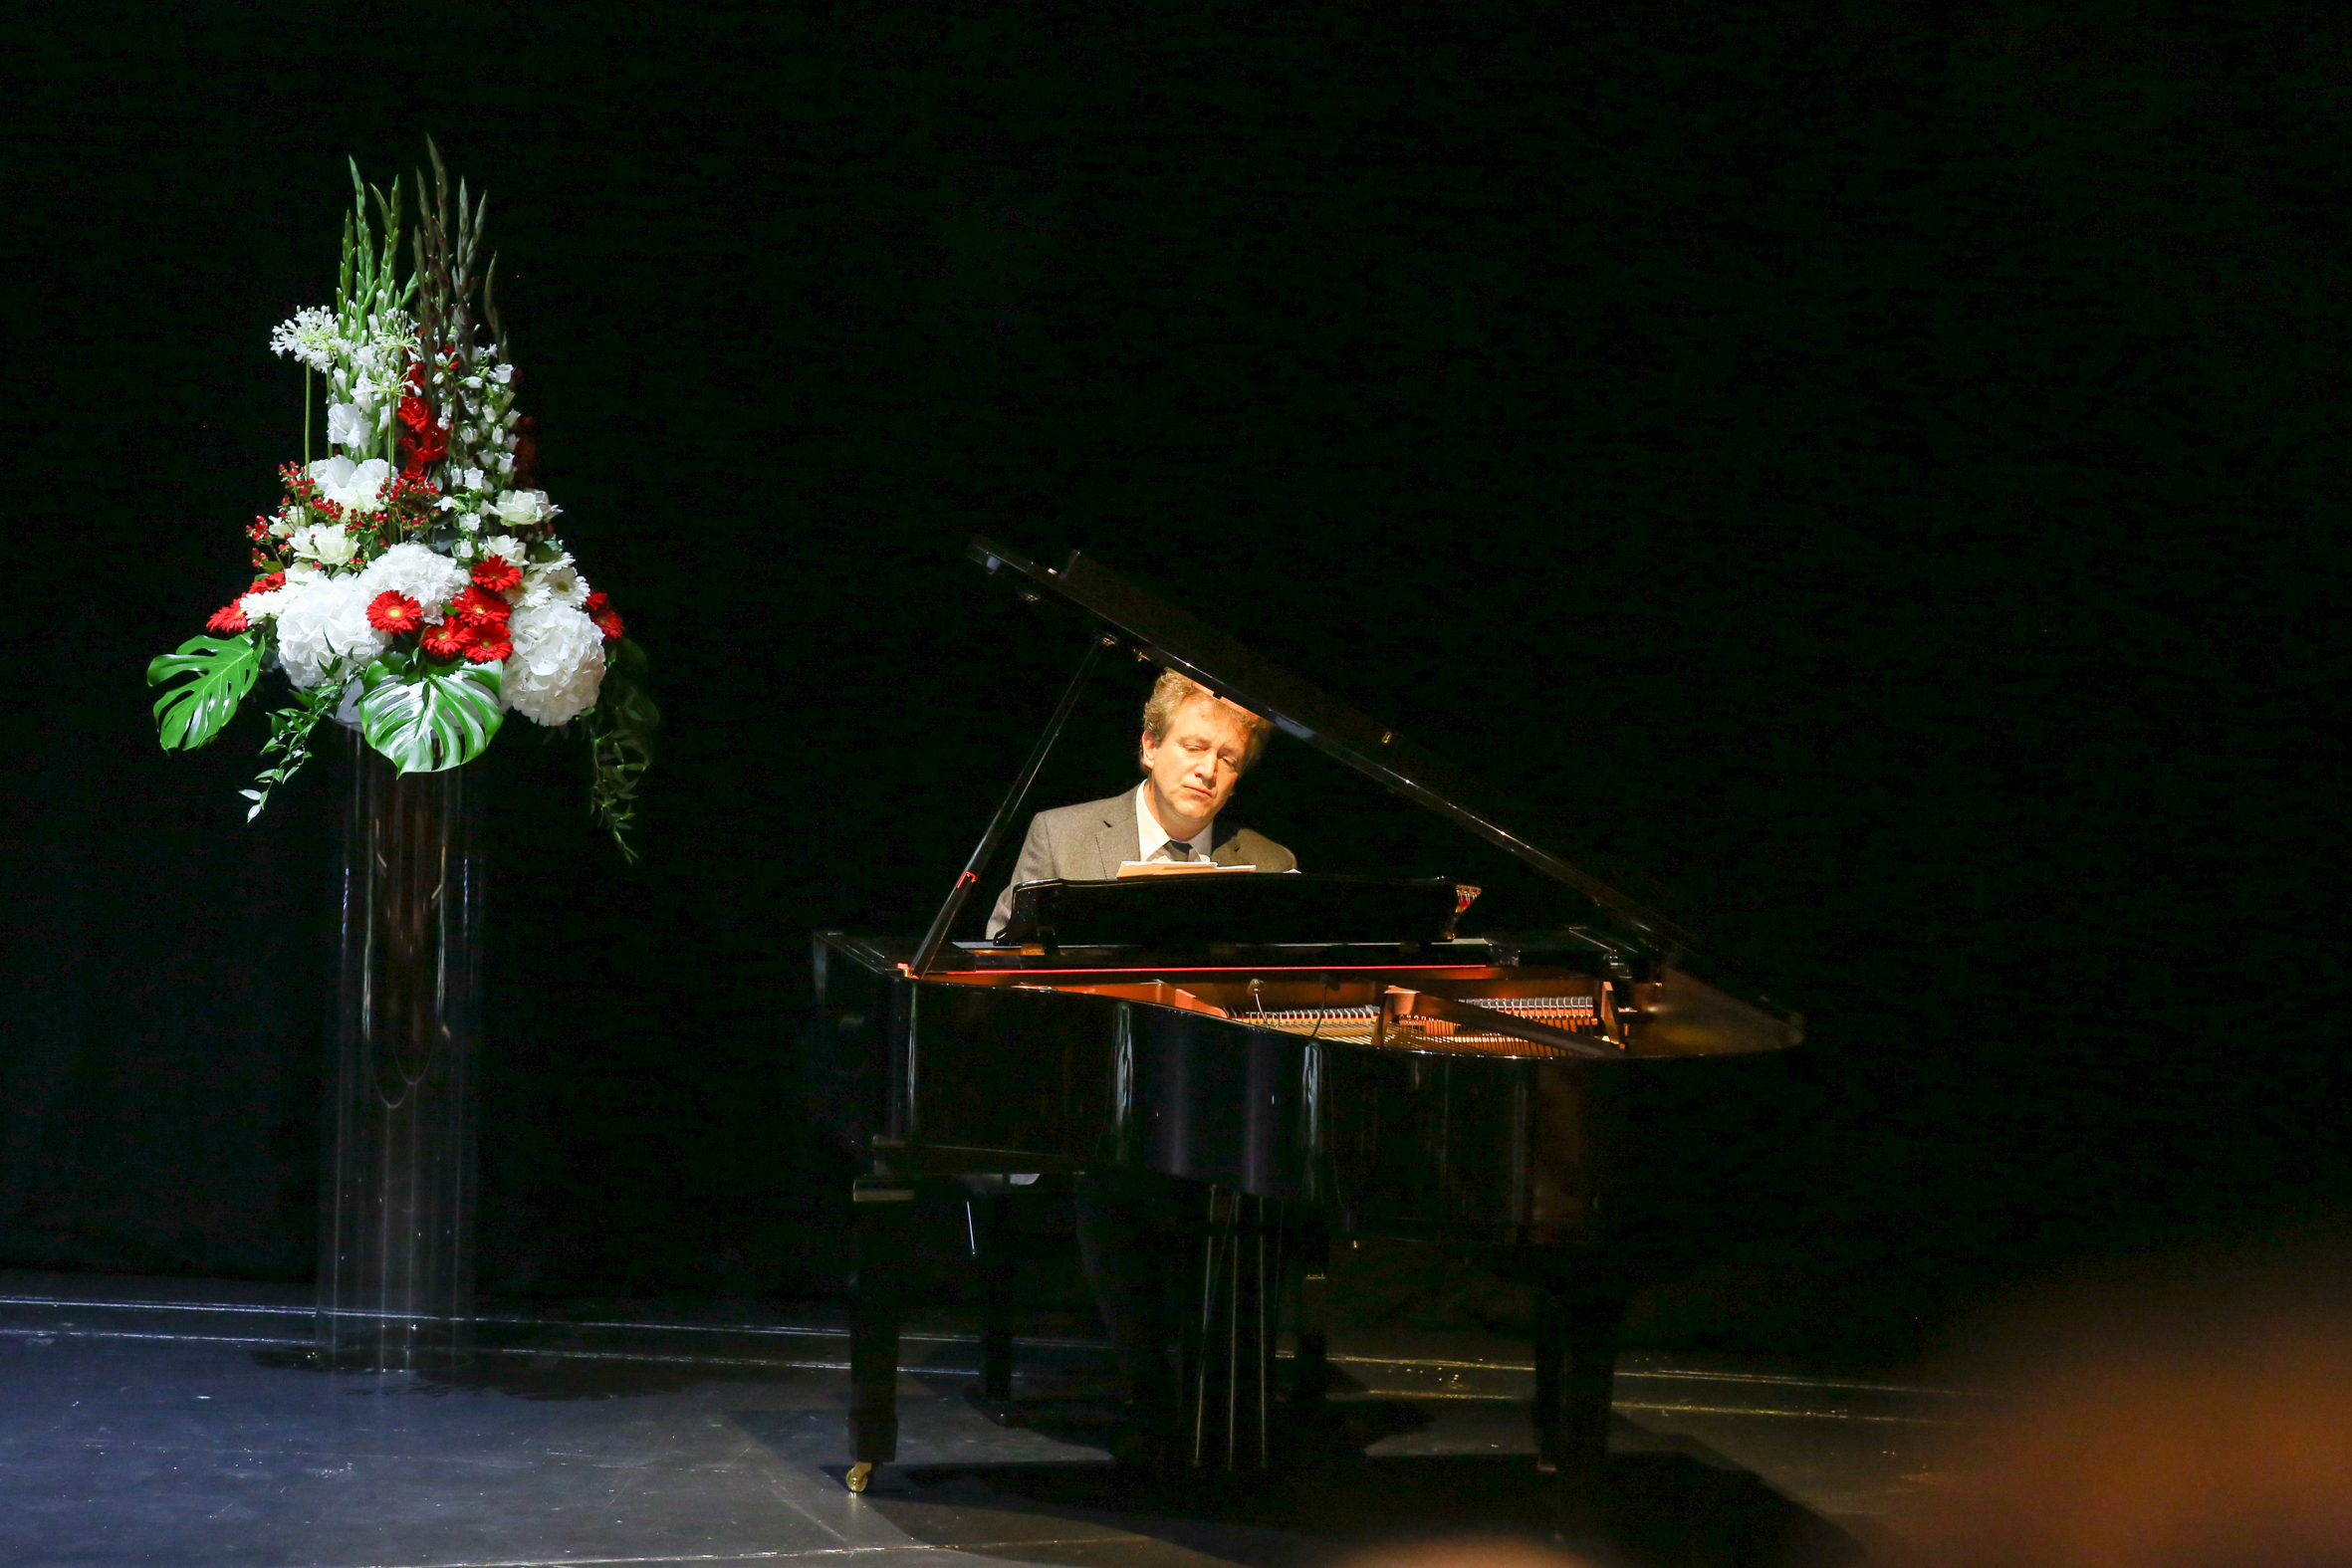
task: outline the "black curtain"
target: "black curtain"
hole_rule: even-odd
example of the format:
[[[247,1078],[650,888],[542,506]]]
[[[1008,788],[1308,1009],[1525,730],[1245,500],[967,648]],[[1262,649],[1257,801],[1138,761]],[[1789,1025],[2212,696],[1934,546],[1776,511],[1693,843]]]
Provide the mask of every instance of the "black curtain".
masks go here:
[[[301,442],[300,374],[265,351],[271,325],[330,294],[348,153],[377,182],[420,163],[425,133],[490,200],[502,304],[568,542],[652,655],[668,728],[633,870],[590,830],[578,744],[513,725],[484,764],[493,813],[484,1283],[499,1292],[807,1292],[832,1281],[831,1166],[790,1082],[811,926],[921,929],[1078,651],[958,559],[982,531],[1045,560],[1080,547],[1484,774],[1533,833],[1698,926],[1811,1019],[1827,1109],[1786,1163],[1810,1257],[1933,1301],[2072,1254],[2322,1219],[2343,1204],[2333,869],[2341,860],[2347,164],[2342,21],[2316,6],[2001,10],[1651,5],[1565,21],[1551,8],[580,8],[542,15],[357,7],[34,27],[11,64],[9,546],[15,557],[0,1031],[0,1264],[297,1277],[308,1271],[339,763],[323,758],[249,827],[241,819],[258,719],[193,757],[155,749],[140,672],[242,584],[240,532]],[[1541,912],[1534,890],[1296,748],[1278,747],[1236,807],[1318,867],[1476,873],[1498,887],[1495,918]],[[1136,671],[1082,715],[1041,802],[1107,791],[1129,778]]]

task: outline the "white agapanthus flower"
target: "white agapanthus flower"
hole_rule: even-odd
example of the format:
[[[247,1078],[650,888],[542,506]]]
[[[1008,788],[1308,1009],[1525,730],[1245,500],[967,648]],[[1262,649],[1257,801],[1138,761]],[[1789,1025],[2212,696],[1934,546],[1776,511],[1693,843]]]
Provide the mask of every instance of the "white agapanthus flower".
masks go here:
[[[464,568],[420,543],[406,542],[392,546],[362,570],[356,579],[365,587],[369,601],[384,591],[396,591],[421,604],[426,622],[437,623],[442,619],[442,605],[465,586],[469,576]]]
[[[359,575],[314,578],[274,593],[279,655],[292,684],[300,690],[318,686],[339,658],[364,665],[383,650],[387,639],[367,621],[366,608],[373,596]]]
[[[371,512],[377,507],[382,489],[391,474],[391,466],[385,459],[371,459],[355,464],[348,457],[331,457],[313,462],[308,470],[318,486],[321,497],[334,502],[351,512]]]
[[[564,725],[594,702],[604,673],[601,632],[580,609],[557,602],[517,610],[509,625],[515,649],[504,662],[502,704],[545,726]]]
[[[492,508],[510,529],[528,528],[546,523],[561,513],[562,509],[553,505],[543,490],[506,490],[500,492]]]
[[[280,356],[292,356],[312,370],[327,372],[345,347],[337,333],[334,314],[323,308],[313,307],[299,310],[295,316],[275,329],[270,339],[271,349]]]

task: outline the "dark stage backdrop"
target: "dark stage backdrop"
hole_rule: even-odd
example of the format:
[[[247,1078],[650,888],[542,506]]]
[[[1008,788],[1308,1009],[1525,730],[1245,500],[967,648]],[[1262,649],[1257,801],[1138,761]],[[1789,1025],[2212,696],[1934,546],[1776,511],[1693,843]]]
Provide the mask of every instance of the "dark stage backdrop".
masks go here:
[[[978,531],[1048,560],[1081,547],[1471,766],[1535,833],[1697,926],[1810,1017],[1822,1102],[1769,1181],[1796,1229],[1719,1259],[1722,1331],[1771,1345],[1834,1317],[1928,1323],[1991,1284],[2091,1254],[2323,1223],[2346,1203],[2336,942],[2352,116],[2346,32],[2328,7],[2037,9],[1911,23],[1894,7],[1707,3],[1623,9],[1122,6],[467,12],[367,6],[29,31],[7,63],[11,636],[0,991],[0,1264],[298,1277],[309,1268],[339,758],[324,757],[252,827],[240,820],[259,719],[194,758],[156,751],[140,674],[242,583],[240,532],[301,440],[300,374],[265,351],[272,324],[330,295],[348,152],[376,180],[420,162],[425,132],[491,201],[502,300],[568,539],[653,656],[669,726],[634,871],[589,829],[579,746],[518,724],[483,766],[494,812],[484,1283],[500,1293],[807,1293],[831,1287],[837,1173],[801,1117],[790,1077],[812,926],[918,930],[986,819],[1078,650],[958,559]],[[1501,918],[1538,906],[1488,858],[1279,743],[1238,808],[1318,866],[1486,876]],[[1135,671],[1085,714],[1042,798],[1103,793],[1129,780]]]

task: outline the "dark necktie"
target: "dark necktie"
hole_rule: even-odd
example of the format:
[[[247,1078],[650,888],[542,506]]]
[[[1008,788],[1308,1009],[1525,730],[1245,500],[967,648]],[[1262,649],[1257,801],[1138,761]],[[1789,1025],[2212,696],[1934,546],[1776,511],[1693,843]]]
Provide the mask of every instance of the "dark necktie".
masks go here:
[[[1193,849],[1189,842],[1171,840],[1163,846],[1162,852],[1170,861],[1190,861],[1193,857]]]

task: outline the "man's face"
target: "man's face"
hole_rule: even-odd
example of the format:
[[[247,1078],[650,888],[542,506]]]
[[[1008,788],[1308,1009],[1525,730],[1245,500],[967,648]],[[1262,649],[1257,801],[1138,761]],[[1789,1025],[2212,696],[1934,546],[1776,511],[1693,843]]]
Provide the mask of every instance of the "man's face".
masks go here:
[[[1149,796],[1162,828],[1173,838],[1194,837],[1222,809],[1233,793],[1247,750],[1247,729],[1229,705],[1197,698],[1182,705],[1169,722],[1164,738],[1155,745],[1147,732],[1141,740],[1141,759],[1148,774]]]

